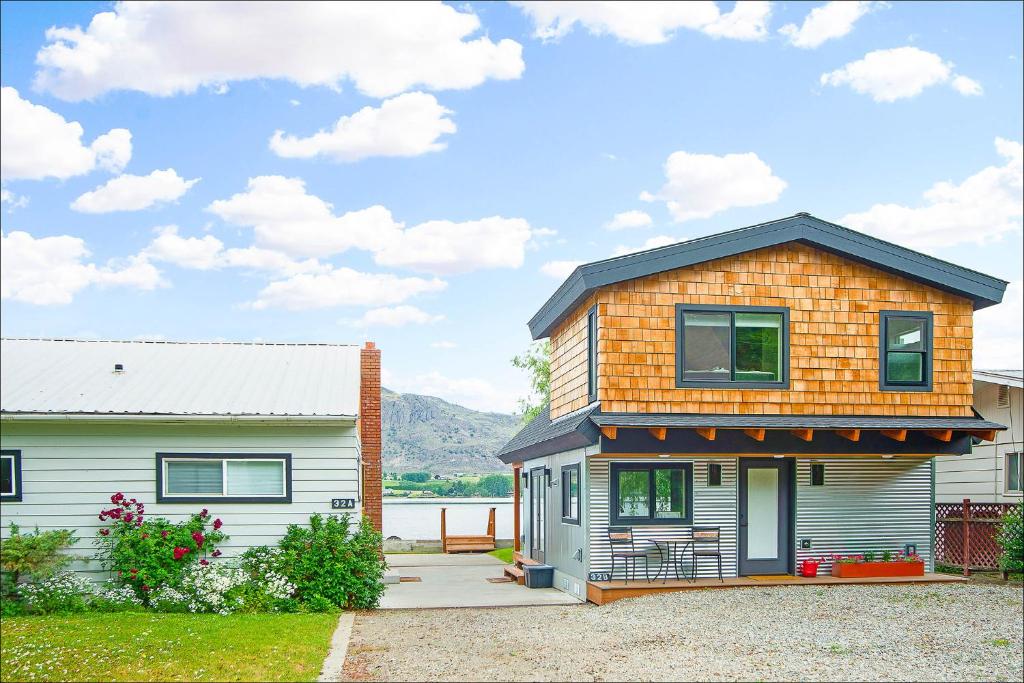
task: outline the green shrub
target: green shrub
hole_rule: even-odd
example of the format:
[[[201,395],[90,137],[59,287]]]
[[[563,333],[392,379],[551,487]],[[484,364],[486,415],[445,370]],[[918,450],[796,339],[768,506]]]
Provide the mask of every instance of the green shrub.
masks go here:
[[[376,608],[384,591],[383,576],[386,566],[381,553],[382,538],[365,516],[353,531],[351,515],[346,514],[339,516],[311,515],[309,526],[290,525],[280,543],[280,571],[295,587],[297,596],[310,611],[323,605],[322,599],[337,607],[363,609]]]
[[[21,602],[13,599],[4,598],[0,598],[0,618],[14,617],[22,615],[24,612],[24,608]]]
[[[7,595],[13,590],[20,579],[25,578],[40,580],[47,578],[71,562],[72,558],[63,551],[71,547],[77,540],[72,530],[63,529],[40,532],[37,527],[34,533],[22,534],[16,524],[10,523],[10,538],[0,541],[0,567],[6,575],[2,587],[3,595]]]
[[[999,566],[1003,571],[1012,572],[1024,572],[1024,520],[1022,520],[1022,509],[1024,505],[1019,504],[1009,509],[1003,516],[1001,528],[998,541],[1003,551],[999,561]]]
[[[99,548],[98,558],[117,580],[133,587],[140,597],[163,585],[179,586],[185,569],[207,554],[217,557],[221,554],[215,547],[228,537],[220,530],[222,524],[219,519],[213,520],[206,509],[194,514],[185,522],[173,523],[163,518],[144,518],[144,505],[135,499],[127,499],[119,492],[110,497],[114,506],[99,513],[100,521],[110,521],[110,526],[99,529],[96,544]]]
[[[84,612],[93,593],[93,585],[86,579],[72,571],[61,571],[46,578],[32,583],[20,585],[18,591],[22,598],[27,611],[37,614],[63,614]]]

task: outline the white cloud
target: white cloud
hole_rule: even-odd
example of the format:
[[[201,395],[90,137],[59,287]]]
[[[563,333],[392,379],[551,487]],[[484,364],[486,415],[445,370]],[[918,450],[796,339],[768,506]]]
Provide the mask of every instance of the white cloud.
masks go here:
[[[297,261],[280,252],[254,247],[225,249],[222,241],[211,235],[200,237],[180,237],[177,226],[157,228],[158,235],[142,253],[146,258],[169,263],[186,269],[208,270],[232,267],[271,272],[287,276],[310,272],[328,272],[331,267],[314,259]]]
[[[737,2],[731,12],[723,15],[715,2],[616,2],[550,1],[546,2],[513,2],[533,21],[535,37],[545,40],[558,40],[572,31],[576,24],[580,24],[592,35],[612,35],[622,42],[640,45],[658,44],[670,40],[678,29],[698,30],[712,36],[748,40],[759,40],[767,36],[767,24],[771,9],[769,2]]]
[[[478,410],[495,412],[512,413],[517,410],[517,396],[526,395],[528,391],[524,381],[522,387],[509,387],[506,383],[499,387],[486,380],[473,377],[451,378],[436,371],[432,371],[407,378],[400,378],[390,374],[384,382],[391,388],[401,393],[412,393],[439,397],[456,404]]]
[[[35,105],[21,97],[14,87],[3,87],[0,91],[0,146],[4,150],[0,160],[0,175],[4,180],[25,179],[37,180],[49,177],[64,179],[87,173],[98,167],[118,173],[131,158],[131,133],[125,129],[114,129],[96,138],[89,147],[82,143],[83,127],[76,121],[68,122],[60,115],[41,105]]]
[[[666,183],[656,194],[641,192],[640,199],[644,201],[664,200],[675,221],[679,222],[700,218],[705,218],[734,207],[750,207],[775,202],[787,186],[786,182],[773,174],[772,169],[754,153],[728,154],[721,156],[676,151],[670,155],[665,164]]]
[[[445,282],[436,278],[429,280],[415,277],[403,278],[392,274],[380,273],[365,273],[344,267],[318,274],[299,274],[284,280],[272,282],[261,291],[250,306],[255,309],[280,308],[298,310],[344,306],[383,306],[399,304],[414,296],[421,294],[441,291],[447,286]]]
[[[652,249],[677,243],[682,240],[674,237],[663,235],[658,235],[647,239],[641,246],[632,247],[624,245],[618,245],[613,251],[612,256],[616,257],[631,253]]]
[[[653,222],[651,216],[645,212],[640,210],[631,210],[615,214],[611,221],[605,224],[605,229],[614,231],[619,230],[637,228],[642,228],[650,226]]]
[[[373,327],[385,326],[392,327],[400,327],[409,324],[430,324],[438,322],[444,319],[444,315],[436,315],[428,313],[414,306],[408,305],[376,308],[367,311],[357,322],[358,326]]]
[[[859,19],[873,10],[888,7],[888,3],[882,2],[838,0],[814,8],[808,13],[800,27],[793,24],[787,24],[780,28],[779,33],[788,37],[790,43],[796,47],[810,49],[816,48],[829,40],[842,37],[850,33]]]
[[[352,162],[371,157],[412,157],[444,149],[447,143],[438,140],[442,135],[456,133],[456,125],[447,115],[453,113],[439,104],[433,95],[413,91],[385,101],[377,108],[368,106],[349,116],[342,116],[330,130],[323,130],[309,137],[301,138],[276,131],[270,141],[270,147],[278,156],[289,158],[308,158],[323,156],[342,162]]]
[[[19,230],[6,235],[0,235],[0,297],[38,305],[57,305],[70,303],[76,293],[89,286],[123,286],[146,290],[151,290],[163,284],[158,270],[142,256],[110,261],[104,266],[83,262],[90,254],[82,239],[66,235],[38,238]]]
[[[558,280],[564,280],[572,273],[575,268],[584,263],[583,261],[563,260],[551,261],[545,263],[540,266],[540,270],[543,274]]]
[[[378,205],[336,216],[330,203],[306,192],[302,179],[275,176],[263,176],[249,179],[247,191],[212,203],[208,209],[225,221],[254,229],[257,244],[297,256],[327,256],[354,248],[373,252],[375,261],[379,265],[405,268],[435,274],[455,274],[486,268],[515,268],[522,265],[526,246],[534,234],[546,234],[543,229],[534,231],[524,219],[495,216],[472,221],[458,222],[443,220],[429,221],[406,228],[403,223],[395,221],[388,209]]]
[[[1020,279],[1009,284],[1001,304],[978,311],[974,317],[973,366],[978,369],[1019,369],[1024,355],[1024,299],[1021,292],[1024,285]]]
[[[199,179],[186,180],[178,175],[172,167],[165,170],[155,170],[147,176],[140,176],[127,174],[116,177],[92,191],[82,194],[70,205],[73,210],[86,213],[107,213],[119,211],[134,211],[148,208],[156,204],[175,201],[185,194]]]
[[[22,195],[18,195],[9,191],[5,187],[0,190],[0,203],[9,205],[9,211],[15,209],[26,207],[29,203],[29,197]]]
[[[362,92],[373,97],[388,97],[419,86],[434,90],[472,88],[489,79],[518,79],[524,70],[520,44],[507,38],[494,43],[487,35],[471,38],[482,28],[477,15],[442,3],[415,2],[396,7],[389,3],[263,2],[254,3],[118,2],[111,11],[95,14],[87,27],[50,27],[45,34],[48,41],[37,54],[36,88],[67,100],[92,99],[112,90],[135,90],[160,97],[193,92],[201,86],[222,92],[228,83],[256,79],[286,79],[299,85],[338,88],[348,79]]]
[[[877,102],[890,102],[919,95],[925,88],[939,84],[948,83],[963,96],[980,95],[982,91],[980,84],[964,76],[955,76],[953,63],[944,61],[939,55],[914,47],[907,46],[898,48],[878,50],[867,53],[862,59],[851,62],[839,69],[821,75],[820,84],[838,87],[846,84],[859,94],[868,94]]]
[[[937,182],[923,194],[924,204],[916,207],[893,204],[876,204],[865,212],[848,214],[840,219],[839,223],[915,248],[931,249],[971,242],[982,244],[1000,239],[1005,233],[1020,231],[1024,207],[1024,155],[1020,142],[995,138],[996,151],[1006,162],[1000,166],[989,166],[968,177],[958,185],[948,181]]]
[[[440,341],[433,342],[429,345],[433,348],[442,349],[453,349],[459,346],[454,342],[446,340],[442,340]]]

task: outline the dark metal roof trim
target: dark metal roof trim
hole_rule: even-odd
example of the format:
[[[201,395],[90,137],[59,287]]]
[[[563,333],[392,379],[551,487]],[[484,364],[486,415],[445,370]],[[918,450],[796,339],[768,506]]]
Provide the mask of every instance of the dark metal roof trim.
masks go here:
[[[692,428],[699,427],[739,428],[818,429],[942,429],[965,430],[1006,430],[1004,425],[974,417],[910,417],[888,416],[817,416],[795,415],[745,415],[596,413],[589,418],[599,426]]]
[[[837,254],[971,299],[976,310],[1001,302],[1007,282],[805,214],[798,215],[628,255],[582,265],[576,268],[528,323],[534,340],[549,336],[551,331],[599,287],[796,240]]]
[[[535,418],[525,426],[496,454],[502,462],[509,463],[522,461],[596,444],[599,438],[599,429],[588,419],[600,407],[596,404],[561,417],[552,422],[550,419],[549,406],[545,406]]]

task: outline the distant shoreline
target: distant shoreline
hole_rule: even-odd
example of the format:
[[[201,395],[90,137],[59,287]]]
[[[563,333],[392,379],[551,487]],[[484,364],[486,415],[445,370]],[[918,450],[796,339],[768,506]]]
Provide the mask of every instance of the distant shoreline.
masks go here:
[[[510,504],[514,502],[514,497],[493,498],[459,497],[455,498],[435,497],[419,497],[415,498],[395,497],[387,497],[386,495],[383,499],[383,505],[436,504],[442,503],[450,505],[465,504]]]

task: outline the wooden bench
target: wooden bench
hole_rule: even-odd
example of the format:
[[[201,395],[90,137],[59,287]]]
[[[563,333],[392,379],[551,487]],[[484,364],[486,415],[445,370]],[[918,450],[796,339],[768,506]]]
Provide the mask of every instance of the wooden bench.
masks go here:
[[[441,533],[442,551],[446,553],[469,552],[486,552],[495,550],[495,518],[496,508],[490,508],[486,535],[448,535],[446,524],[446,507],[441,507]]]

